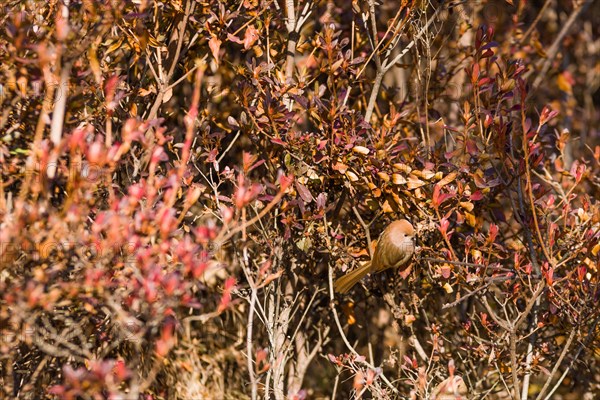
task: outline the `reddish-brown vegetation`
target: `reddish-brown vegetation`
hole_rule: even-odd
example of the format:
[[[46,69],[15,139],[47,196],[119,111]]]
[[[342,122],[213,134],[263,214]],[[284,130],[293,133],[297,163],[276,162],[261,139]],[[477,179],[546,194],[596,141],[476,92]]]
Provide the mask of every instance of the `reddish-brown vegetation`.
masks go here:
[[[599,38],[598,5],[590,0],[443,2],[358,0],[336,2],[328,0],[3,1],[0,20],[0,398],[121,399],[193,399],[416,398],[555,398],[569,394],[581,399],[600,391],[599,283],[600,231]],[[373,240],[392,219],[408,218],[417,230],[417,250],[406,282],[389,271],[364,280],[345,296],[333,295],[332,280],[369,259]]]

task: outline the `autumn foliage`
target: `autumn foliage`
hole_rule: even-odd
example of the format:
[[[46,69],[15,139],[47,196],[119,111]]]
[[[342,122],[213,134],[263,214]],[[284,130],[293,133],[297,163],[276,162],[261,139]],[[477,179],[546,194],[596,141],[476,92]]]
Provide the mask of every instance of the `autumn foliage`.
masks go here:
[[[600,391],[600,286],[600,181],[599,8],[591,0],[547,1],[486,0],[477,2],[259,0],[79,1],[1,1],[0,64],[0,397],[32,399],[309,399],[316,398],[434,399],[587,398]],[[333,294],[332,280],[368,260],[377,237],[391,220],[407,217],[417,229],[417,249],[406,281],[390,271],[366,278],[345,296]]]

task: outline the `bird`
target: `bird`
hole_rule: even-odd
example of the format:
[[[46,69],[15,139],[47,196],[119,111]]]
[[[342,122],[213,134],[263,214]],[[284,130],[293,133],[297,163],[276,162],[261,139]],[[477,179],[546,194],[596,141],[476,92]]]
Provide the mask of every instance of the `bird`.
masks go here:
[[[392,268],[399,268],[405,266],[412,256],[415,249],[414,239],[415,235],[415,231],[413,226],[407,219],[401,219],[392,222],[386,227],[378,239],[377,244],[372,260],[368,263],[353,271],[352,271],[337,279],[334,284],[334,291],[340,294],[345,294],[368,273],[377,273]],[[400,271],[406,271],[406,267]],[[403,278],[407,277],[403,274]]]

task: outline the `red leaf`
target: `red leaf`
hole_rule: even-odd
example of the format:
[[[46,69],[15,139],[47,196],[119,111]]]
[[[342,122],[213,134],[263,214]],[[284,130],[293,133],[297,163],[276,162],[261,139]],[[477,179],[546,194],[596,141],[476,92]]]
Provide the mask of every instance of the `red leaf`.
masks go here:
[[[442,234],[445,235],[450,224],[447,218],[443,217],[440,222],[440,226],[439,229]]]
[[[450,276],[451,270],[450,265],[447,264],[443,266],[440,269],[441,274],[444,279],[448,279]]]
[[[543,125],[558,115],[558,111],[553,110],[547,106],[545,106],[542,111],[540,117],[540,125]]]
[[[440,205],[439,200],[440,191],[440,187],[437,183],[434,187],[434,189],[432,197],[432,204],[435,209],[438,209],[439,205]]]
[[[224,288],[220,304],[218,308],[218,312],[222,312],[223,311],[230,305],[232,296],[232,292],[235,287],[236,282],[235,278],[231,277],[229,277],[226,281],[224,285]]]
[[[578,278],[580,282],[583,282],[586,276],[587,270],[586,266],[582,265],[581,264],[578,268]]]
[[[281,191],[285,191],[291,185],[294,180],[294,179],[293,175],[283,175],[279,178],[279,182],[281,187]]]
[[[118,360],[115,364],[113,368],[113,372],[115,376],[116,376],[118,381],[123,381],[129,377],[130,376],[130,372],[126,366],[124,361],[122,360]]]
[[[287,143],[280,139],[276,138],[272,138],[271,141],[272,143],[280,145],[284,147],[287,147]]]
[[[497,225],[493,223],[491,223],[489,228],[489,232],[488,243],[492,243],[494,242],[496,237],[499,230]]]
[[[475,63],[473,66],[473,68],[471,76],[471,80],[474,85],[478,80],[480,72],[480,69],[479,64]]]
[[[529,133],[531,127],[532,121],[531,123],[531,119],[527,118],[525,121],[524,128],[525,132]]]
[[[482,192],[479,190],[475,191],[470,197],[470,200],[475,201],[481,200],[484,197]]]

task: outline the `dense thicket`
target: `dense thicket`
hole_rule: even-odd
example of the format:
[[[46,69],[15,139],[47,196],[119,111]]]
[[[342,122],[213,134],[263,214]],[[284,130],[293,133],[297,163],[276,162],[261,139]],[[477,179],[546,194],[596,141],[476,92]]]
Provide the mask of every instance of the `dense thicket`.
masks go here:
[[[598,4],[590,0],[440,2],[359,0],[351,2],[326,0],[6,1],[0,3],[0,398],[163,399],[446,398],[588,398],[599,391],[599,254],[600,84]],[[332,280],[368,260],[377,236],[391,220],[407,217],[418,230],[418,247],[406,282],[391,272],[365,279],[346,296],[333,295]]]

